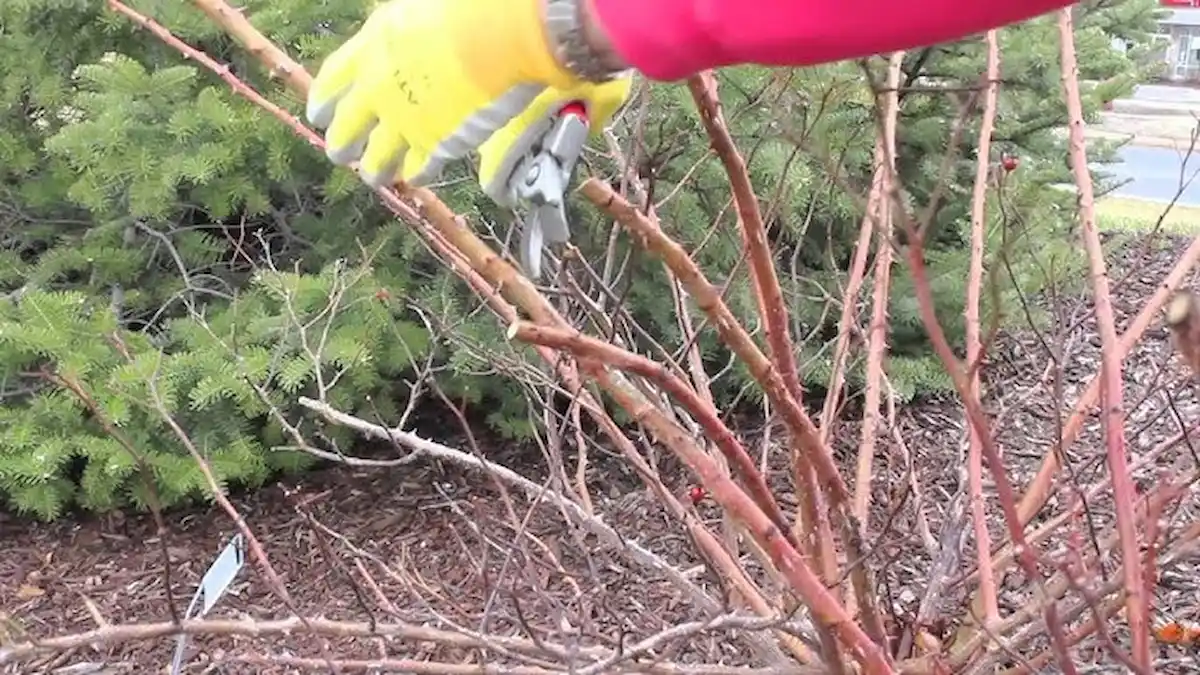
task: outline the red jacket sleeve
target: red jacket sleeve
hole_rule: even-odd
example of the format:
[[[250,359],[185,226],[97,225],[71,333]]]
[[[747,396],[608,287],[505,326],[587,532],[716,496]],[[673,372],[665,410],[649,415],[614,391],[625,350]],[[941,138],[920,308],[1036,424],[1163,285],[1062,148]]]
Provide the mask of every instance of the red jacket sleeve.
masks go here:
[[[591,0],[599,23],[623,60],[653,80],[678,80],[705,69],[749,63],[782,66],[801,66],[861,57],[955,40],[1074,4],[1071,0]]]

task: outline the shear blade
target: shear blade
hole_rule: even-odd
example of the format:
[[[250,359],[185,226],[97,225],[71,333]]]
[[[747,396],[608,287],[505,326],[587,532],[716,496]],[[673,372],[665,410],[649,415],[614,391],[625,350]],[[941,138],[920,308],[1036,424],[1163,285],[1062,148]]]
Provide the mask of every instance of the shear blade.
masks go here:
[[[541,266],[544,244],[544,234],[536,209],[534,213],[524,224],[521,245],[521,263],[528,273],[531,279],[536,280],[540,279],[541,273]]]
[[[547,242],[558,244],[567,244],[570,240],[570,233],[563,204],[559,200],[557,204],[548,203],[536,209],[537,217]]]

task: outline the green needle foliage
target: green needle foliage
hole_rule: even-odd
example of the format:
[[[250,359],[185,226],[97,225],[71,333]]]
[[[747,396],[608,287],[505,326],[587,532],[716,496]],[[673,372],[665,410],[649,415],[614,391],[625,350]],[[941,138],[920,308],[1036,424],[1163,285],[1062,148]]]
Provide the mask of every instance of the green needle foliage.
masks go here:
[[[181,504],[213,495],[191,452],[205,456],[221,489],[260,485],[278,471],[303,470],[315,460],[297,449],[296,425],[313,425],[296,403],[301,395],[321,397],[346,412],[394,423],[430,366],[448,399],[488,411],[487,422],[505,436],[526,437],[533,431],[527,387],[497,372],[539,372],[528,351],[509,345],[496,321],[353,176],[173,50],[90,0],[6,0],[0,3],[0,497],[19,512],[50,520],[74,508],[94,510]],[[809,385],[825,383],[840,294],[861,215],[874,143],[873,98],[858,65],[843,64],[799,71],[734,68],[721,74],[725,109],[769,219]],[[1053,283],[1073,259],[1073,198],[1047,187],[1069,181],[1062,140],[1054,132],[1064,122],[1052,20],[1004,31],[1005,76],[997,135],[1023,164],[1007,181],[1003,210],[990,213],[994,251],[1005,237],[1017,282],[1004,286],[1002,298]],[[724,173],[712,157],[685,87],[655,84],[616,129],[654,193],[664,227],[692,249],[712,279],[730,282],[730,304],[753,326],[754,311]],[[900,169],[912,205],[923,205],[939,184],[945,192],[927,255],[939,307],[954,340],[960,340],[974,134],[969,121],[948,176],[940,176],[950,125],[983,67],[982,46],[975,40],[911,53],[901,125]],[[611,263],[611,302],[622,301],[621,321],[642,324],[641,340],[677,348],[681,341],[661,264],[610,237],[611,223],[583,204],[571,206],[577,245],[598,270]],[[1090,113],[1137,82],[1154,23],[1151,0],[1129,0],[1081,10],[1079,45],[1086,78],[1103,82],[1088,92]],[[357,28],[372,4],[364,1],[251,0],[240,5],[255,25],[311,68]],[[301,103],[188,3],[132,2],[282,106],[298,113]],[[890,311],[893,325],[889,380],[903,399],[946,387],[945,379],[931,358],[904,270],[897,264]],[[514,218],[483,199],[466,167],[456,167],[437,192],[477,228],[503,238]],[[731,406],[750,378],[736,369],[718,381],[719,404]],[[700,343],[715,373],[729,358],[708,330]],[[349,448],[355,440],[345,431],[323,427],[320,446]],[[1113,36],[1134,45],[1126,55],[1112,51]]]

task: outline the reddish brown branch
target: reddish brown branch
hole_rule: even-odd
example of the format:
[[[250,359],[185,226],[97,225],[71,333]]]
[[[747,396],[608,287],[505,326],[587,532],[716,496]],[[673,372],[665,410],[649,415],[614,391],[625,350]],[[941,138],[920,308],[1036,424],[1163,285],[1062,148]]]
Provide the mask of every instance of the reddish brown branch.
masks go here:
[[[860,441],[858,450],[853,508],[857,519],[865,529],[868,522],[877,434],[880,423],[885,361],[888,341],[891,276],[893,261],[893,208],[890,199],[879,199],[873,293],[873,311],[868,331],[866,381]],[[882,194],[890,194],[895,182],[896,130],[899,111],[898,89],[904,52],[895,52],[889,58],[880,130],[882,180],[879,186]],[[865,584],[870,570],[864,566],[864,573],[851,575],[853,596],[862,612],[864,625],[873,637],[882,644],[887,640],[882,618],[870,596],[874,595],[873,584]]]
[[[873,464],[879,423],[883,384],[883,368],[887,350],[888,313],[893,255],[892,243],[893,229],[891,200],[883,199],[879,205],[879,211],[873,293],[873,311],[868,330],[867,347],[866,386],[856,473],[854,503],[855,513],[860,522],[866,523],[870,502]],[[890,194],[895,182],[896,129],[899,106],[898,89],[904,52],[895,52],[889,59],[886,94],[882,113],[881,144],[882,180],[879,188],[883,194]]]
[[[803,395],[790,333],[788,313],[777,275],[766,228],[745,162],[735,144],[723,117],[715,78],[709,70],[688,79],[688,86],[714,150],[724,166],[733,195],[739,227],[748,256],[756,300],[763,321],[772,363],[777,371],[790,398],[799,406]],[[827,584],[838,578],[837,561],[828,516],[822,507],[823,498],[813,467],[814,458],[809,457],[799,437],[804,431],[789,424],[791,436],[790,448],[794,474],[805,527],[799,528],[795,535],[799,539],[802,535],[806,552],[813,556]],[[836,651],[825,636],[825,649],[835,659]],[[830,664],[836,673],[845,669],[837,662]]]
[[[808,565],[791,540],[786,522],[775,521],[725,474],[713,459],[693,444],[659,436],[667,447],[680,448],[677,454],[701,480],[720,504],[744,523],[751,535],[768,554],[780,573],[803,599],[820,623],[831,628],[840,640],[870,672],[887,673],[893,672],[885,653],[854,621]],[[509,336],[523,341],[568,351],[580,358],[598,381],[603,382],[610,377],[609,366],[635,373],[656,382],[689,409],[739,472],[747,467],[757,482],[762,480],[750,457],[712,411],[705,411],[694,391],[659,364],[598,339],[583,335],[577,331],[557,329],[518,321],[509,328]],[[640,421],[647,414],[662,414],[646,400],[623,391],[614,394],[620,404]]]
[[[856,321],[858,298],[865,276],[865,272],[875,225],[880,219],[880,210],[887,201],[887,192],[883,183],[886,164],[883,142],[880,138],[876,144],[874,160],[875,171],[858,236],[845,288],[842,297],[842,308],[833,356],[831,373],[821,417],[820,442],[827,444],[836,425],[837,414],[845,379],[845,370],[850,350],[851,338],[857,330]]]
[[[803,557],[772,524],[756,505],[724,475],[710,456],[692,445],[683,447],[685,451],[677,453],[682,461],[708,486],[715,492],[731,493],[733,500],[722,505],[742,518],[749,533],[769,555],[781,575],[804,601],[817,622],[830,627],[840,642],[868,674],[895,674],[886,653],[859,627],[821,580],[807,565]],[[613,396],[621,406],[634,412],[635,419],[642,419],[644,414],[654,414],[653,406],[625,391],[617,391]],[[607,371],[596,374],[597,381],[603,382],[611,375]],[[659,438],[670,447],[678,444],[678,439]]]
[[[1113,496],[1127,596],[1126,612],[1133,643],[1133,661],[1140,668],[1149,672],[1151,663],[1149,635],[1150,621],[1144,587],[1141,577],[1140,553],[1133,505],[1137,498],[1137,491],[1128,468],[1122,394],[1122,357],[1116,330],[1103,247],[1096,227],[1093,186],[1087,160],[1084,123],[1073,29],[1072,8],[1060,10],[1059,21],[1062,79],[1068,111],[1071,164],[1078,192],[1080,224],[1092,275],[1094,311],[1101,339],[1102,359],[1101,389],[1102,415],[1107,458],[1113,486]]]
[[[1046,596],[1041,586],[1042,577],[1035,554],[1024,533],[1024,527],[1017,514],[1016,495],[993,438],[986,415],[978,398],[973,395],[966,372],[954,353],[937,318],[921,246],[908,246],[907,256],[921,315],[935,352],[952,378],[957,392],[964,405],[969,425],[977,427],[982,452],[996,487],[998,500],[1003,511],[1005,524],[1010,538],[1014,544],[1017,560],[1037,592],[1034,601],[1042,607],[1047,631],[1061,667],[1069,675],[1078,673],[1068,653],[1062,625],[1055,602]],[[910,236],[917,241],[916,233],[910,229]]]
[[[769,242],[766,228],[745,162],[737,148],[722,115],[715,77],[710,70],[688,79],[688,85],[714,149],[725,168],[733,195],[739,224],[751,263],[750,268],[760,312],[764,320],[767,340],[772,359],[789,392],[797,402],[802,401],[802,388],[796,364],[789,326],[788,313],[776,271],[774,255]]]
[[[778,371],[753,340],[726,305],[719,289],[712,284],[682,246],[664,233],[655,220],[642,213],[604,182],[593,178],[584,182],[580,189],[587,198],[614,217],[641,246],[664,261],[716,329],[719,337],[745,365],[789,427],[800,446],[801,454],[812,461],[818,478],[830,501],[832,514],[837,520],[847,560],[863,559],[864,553],[860,525],[852,512],[848,487],[841,476],[828,446],[821,442],[818,432],[807,412],[788,391]],[[855,566],[850,573],[863,576],[867,573],[863,566]],[[874,601],[873,594],[866,594],[858,600],[865,603]],[[854,580],[865,588],[870,586],[869,580]]]
[[[993,30],[986,35],[987,49],[986,86],[978,144],[976,172],[972,198],[970,258],[965,312],[967,361],[972,395],[980,397],[980,368],[984,357],[980,326],[980,304],[983,276],[983,263],[985,240],[986,195],[992,168],[991,155],[991,141],[995,122],[999,81],[999,52],[997,32]],[[975,425],[969,425],[968,477],[968,491],[972,527],[976,542],[976,557],[980,574],[979,589],[984,625],[991,626],[1000,621],[995,578],[991,571],[991,542],[987,527],[987,508],[983,490],[982,445]]]

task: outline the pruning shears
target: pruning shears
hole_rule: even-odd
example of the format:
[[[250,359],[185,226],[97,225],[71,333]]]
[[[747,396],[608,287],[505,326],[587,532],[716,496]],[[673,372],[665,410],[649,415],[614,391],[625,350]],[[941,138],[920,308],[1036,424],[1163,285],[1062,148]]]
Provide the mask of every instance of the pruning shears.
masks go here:
[[[556,111],[545,134],[532,136],[523,147],[516,147],[511,151],[521,153],[522,157],[516,163],[506,184],[507,196],[511,203],[529,204],[530,212],[523,225],[519,251],[521,265],[533,280],[540,279],[543,249],[550,244],[564,244],[571,241],[565,206],[567,190],[577,162],[586,143],[590,125],[586,108],[581,101],[570,101]]]

